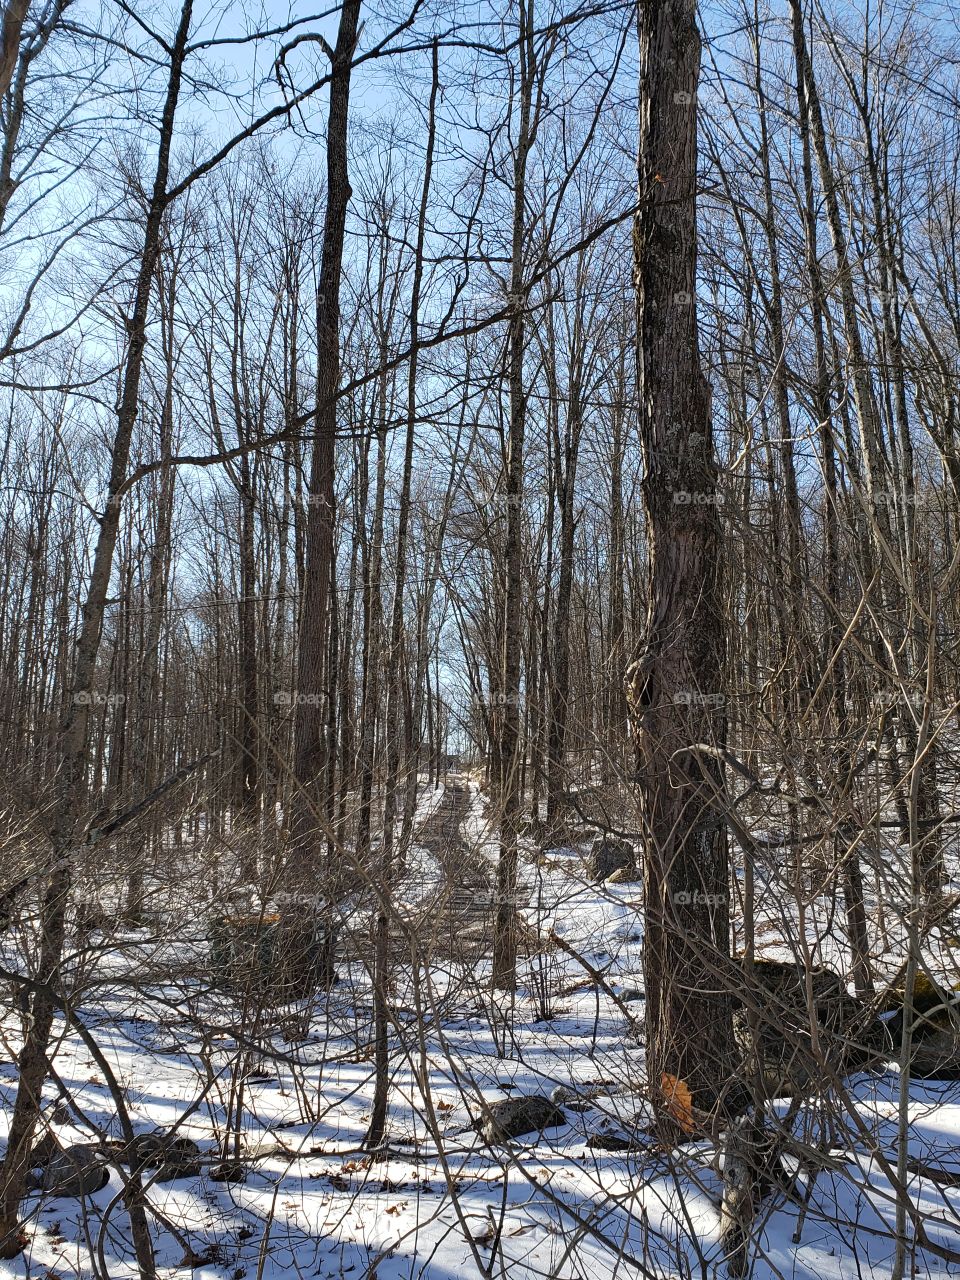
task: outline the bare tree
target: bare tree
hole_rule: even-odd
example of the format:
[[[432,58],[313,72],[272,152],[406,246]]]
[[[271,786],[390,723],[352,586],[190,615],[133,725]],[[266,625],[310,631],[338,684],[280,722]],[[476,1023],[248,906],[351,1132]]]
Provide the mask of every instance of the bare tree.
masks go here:
[[[635,228],[639,339],[640,438],[644,457],[643,493],[647,517],[649,589],[646,630],[627,677],[627,694],[636,734],[638,787],[644,843],[646,1028],[650,1084],[661,1115],[669,1117],[675,1081],[683,1081],[701,1110],[729,1115],[737,1103],[730,998],[723,981],[729,950],[729,872],[721,768],[717,756],[725,741],[722,545],[716,464],[711,434],[710,392],[700,364],[697,328],[697,100],[701,46],[692,4],[657,4],[641,10],[641,89],[638,211]]]
[[[305,571],[299,618],[293,780],[297,790],[294,799],[297,872],[311,880],[321,872],[319,835],[325,820],[329,820],[331,796],[324,786],[334,745],[327,739],[334,696],[327,661],[335,566],[335,465],[340,354],[340,293],[346,216],[350,195],[347,146],[351,74],[361,6],[360,0],[345,0],[340,16],[336,46],[332,52],[326,162],[327,186],[316,305],[317,350],[316,407],[313,424],[314,438],[309,477],[305,553]]]

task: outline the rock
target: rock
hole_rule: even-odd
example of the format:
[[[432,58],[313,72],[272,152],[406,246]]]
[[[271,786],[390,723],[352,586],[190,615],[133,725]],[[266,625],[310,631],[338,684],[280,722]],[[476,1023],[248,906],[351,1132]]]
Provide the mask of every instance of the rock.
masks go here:
[[[167,1163],[161,1166],[153,1178],[156,1183],[168,1183],[178,1180],[187,1179],[199,1176],[201,1172],[201,1166],[199,1162],[195,1162],[188,1164]]]
[[[164,1163],[167,1140],[165,1134],[158,1130],[148,1133],[136,1135],[130,1145],[124,1149],[121,1159],[135,1167],[143,1168],[158,1167]]]
[[[748,990],[745,973],[742,993],[735,993],[734,1033],[743,1054],[742,1069],[749,1080],[759,1070],[766,1095],[799,1097],[814,1093],[832,1078],[879,1066],[886,1058],[891,1043],[889,1033],[872,1006],[847,992],[842,977],[830,969],[817,968],[810,976],[820,1053],[814,1053],[805,974],[800,965],[758,959],[753,965],[753,993]],[[757,1021],[756,1046],[751,1025],[751,1012]]]
[[[630,883],[635,882],[639,877],[638,869],[632,865],[628,867],[621,867],[606,878],[605,884],[613,884]]]
[[[109,1171],[102,1159],[98,1148],[92,1144],[77,1144],[61,1149],[48,1160],[40,1177],[31,1177],[30,1184],[33,1189],[39,1189],[53,1196],[80,1197],[91,1194],[103,1188],[109,1180]]]
[[[612,1133],[601,1133],[590,1134],[587,1138],[587,1146],[591,1148],[614,1152],[637,1151],[641,1146],[641,1141],[636,1137],[629,1137]]]
[[[201,1152],[197,1143],[192,1139],[178,1136],[171,1139],[166,1148],[166,1155],[167,1161],[173,1161],[184,1163],[192,1162],[200,1158]]]
[[[218,981],[234,991],[252,993],[272,1004],[285,1004],[310,998],[321,988],[329,988],[337,979],[334,963],[337,943],[337,929],[325,924],[318,911],[284,901],[275,912],[219,917],[213,921],[210,932],[210,965]]]
[[[911,1077],[929,1080],[950,1082],[960,1080],[960,1039],[954,1031],[936,1033],[924,1037],[912,1045],[911,1053],[910,1072]]]
[[[163,1162],[155,1180],[161,1183],[198,1176],[201,1172],[200,1149],[194,1141],[188,1138],[177,1137],[172,1139],[165,1145]]]
[[[762,992],[785,998],[791,1008],[799,996],[805,999],[806,975],[802,966],[795,962],[784,962],[755,957],[752,969],[755,981]],[[846,986],[840,974],[824,966],[815,968],[811,972],[810,978],[813,995],[815,1000],[846,994]]]
[[[943,989],[924,974],[919,974],[914,982],[912,1006],[914,1018],[912,1033],[915,1038],[950,1030],[960,1009],[960,993]],[[893,1035],[898,1039],[902,1032],[905,991],[901,988],[887,990],[882,998],[882,1009],[895,1015],[887,1021]]]
[[[960,992],[944,990],[923,974],[919,974],[914,984],[910,1073],[917,1078],[950,1081],[960,1080]],[[904,1023],[904,990],[891,990],[886,993],[884,1008],[894,1014],[885,1023],[892,1042],[891,1057],[898,1058]]]
[[[226,1161],[211,1169],[209,1175],[210,1179],[216,1182],[235,1183],[242,1183],[246,1181],[248,1169],[242,1163],[235,1161]]]
[[[114,921],[98,902],[82,901],[77,903],[75,910],[74,923],[75,928],[80,935],[87,937],[94,933],[109,934]]]
[[[624,1003],[629,1003],[644,1000],[646,995],[643,990],[633,987],[626,987],[620,994],[620,1000]]]
[[[160,1168],[155,1181],[164,1182],[198,1176],[201,1171],[200,1148],[192,1139],[177,1136],[171,1137],[160,1130],[138,1135],[124,1150],[120,1158],[139,1170]]]
[[[489,1105],[489,1114],[484,1117],[480,1131],[485,1141],[492,1143],[501,1142],[565,1124],[566,1120],[562,1109],[544,1095],[529,1095],[497,1101]]]
[[[615,873],[622,871],[634,872],[636,864],[636,856],[634,848],[628,841],[607,835],[601,835],[596,838],[592,844],[588,860],[589,874],[595,881],[606,881]]]
[[[62,1147],[52,1130],[47,1129],[40,1140],[35,1144],[30,1157],[30,1168],[45,1167],[55,1155],[62,1152]]]
[[[597,1101],[608,1101],[615,1095],[610,1084],[587,1084],[577,1087],[558,1085],[551,1091],[550,1100],[554,1105],[582,1115],[596,1108]]]
[[[878,1016],[874,1004],[847,993],[827,1001],[825,1007],[818,1004],[818,1016],[822,1015],[825,1043],[841,1074],[875,1070],[885,1063],[892,1049],[892,1043],[888,1028]]]

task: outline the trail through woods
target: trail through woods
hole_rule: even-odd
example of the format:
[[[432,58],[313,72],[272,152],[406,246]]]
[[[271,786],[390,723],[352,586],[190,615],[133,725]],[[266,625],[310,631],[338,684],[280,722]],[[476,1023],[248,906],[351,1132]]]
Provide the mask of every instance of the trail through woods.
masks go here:
[[[435,916],[437,941],[440,948],[458,955],[487,955],[490,949],[492,908],[491,866],[476,849],[469,846],[463,836],[462,827],[470,809],[471,799],[468,785],[455,775],[447,779],[440,805],[430,813],[416,833],[416,842],[437,861],[443,878],[439,907]]]

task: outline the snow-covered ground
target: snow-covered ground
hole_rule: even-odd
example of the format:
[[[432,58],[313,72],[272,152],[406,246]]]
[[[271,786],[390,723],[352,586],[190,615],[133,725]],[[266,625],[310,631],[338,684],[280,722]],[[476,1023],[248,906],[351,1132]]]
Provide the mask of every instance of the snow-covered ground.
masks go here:
[[[360,928],[346,948],[338,983],[309,1010],[279,1010],[260,1027],[242,1023],[231,999],[209,988],[202,928],[161,942],[131,932],[98,968],[78,1015],[102,1052],[137,1133],[162,1128],[196,1140],[204,1154],[201,1175],[148,1187],[160,1274],[280,1280],[300,1276],[443,1280],[472,1275],[527,1277],[709,1276],[720,1273],[717,1153],[705,1142],[668,1154],[649,1146],[624,1151],[593,1144],[632,1133],[644,1122],[644,1063],[636,1031],[642,1014],[641,916],[636,884],[591,885],[574,850],[556,850],[523,863],[523,896],[528,933],[517,996],[491,998],[487,959],[468,948],[439,950],[429,968],[397,962],[387,1151],[375,1160],[361,1150],[372,1097],[370,986]],[[753,1264],[756,1277],[888,1277],[894,1254],[896,1137],[899,1075],[894,1068],[848,1079],[846,1098],[799,1110],[792,1131],[822,1152],[816,1175],[801,1171],[793,1198],[771,1197],[757,1219]],[[118,1164],[104,1188],[84,1201],[33,1194],[26,1203],[29,1248],[0,1272],[15,1277],[135,1277]],[[913,1083],[910,1091],[910,1197],[931,1242],[960,1252],[960,1084]],[[109,1079],[76,1028],[60,1026],[54,1069],[70,1098],[69,1115],[58,1108],[52,1128],[64,1143],[121,1137]],[[472,1124],[487,1103],[519,1094],[548,1093],[560,1084],[574,1092],[563,1125],[506,1145],[487,1145]],[[415,848],[410,857],[411,900],[422,913],[443,874],[428,850]],[[492,863],[497,849],[476,788],[460,832],[467,845]],[[960,1267],[929,1248],[916,1248],[909,1261],[917,1275],[959,1275]],[[239,1142],[246,1181],[225,1183],[210,1176],[230,1142]],[[11,1061],[0,1065],[0,1093],[8,1116],[16,1075]],[[440,791],[423,806],[421,822],[443,802]],[[60,1093],[55,1080],[47,1089],[49,1117]],[[7,1020],[8,1049],[15,1047],[18,1021]],[[604,975],[598,987],[576,956]]]

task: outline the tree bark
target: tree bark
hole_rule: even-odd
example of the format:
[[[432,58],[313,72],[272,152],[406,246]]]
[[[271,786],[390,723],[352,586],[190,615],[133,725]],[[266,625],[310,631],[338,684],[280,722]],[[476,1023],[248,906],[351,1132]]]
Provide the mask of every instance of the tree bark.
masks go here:
[[[417,357],[427,218],[434,157],[436,105],[439,88],[438,48],[434,44],[425,164],[419,209],[411,291],[409,323],[411,353],[407,381],[407,420],[399,501],[395,577],[388,644],[387,706],[385,720],[387,761],[383,826],[378,881],[378,906],[374,922],[374,1026],[375,1086],[366,1143],[370,1148],[379,1145],[385,1132],[389,1081],[389,909],[398,860],[401,866],[407,851],[401,846],[398,859],[395,852],[395,827],[401,804],[404,737],[401,733],[401,703],[405,678],[404,647],[404,608],[416,426],[419,363]],[[407,766],[418,772],[419,740],[414,759],[407,761]]]
[[[316,307],[316,322],[318,346],[314,438],[308,494],[305,543],[305,566],[298,639],[292,811],[292,872],[297,881],[314,882],[321,868],[324,818],[328,807],[324,794],[329,716],[326,703],[334,691],[325,687],[334,572],[335,538],[335,451],[340,360],[340,291],[347,207],[352,194],[349,182],[347,149],[349,102],[353,53],[356,45],[361,0],[345,0],[340,15],[336,47],[333,51],[327,134],[327,196]]]
[[[517,140],[513,161],[513,212],[508,333],[509,424],[502,491],[505,508],[506,531],[500,704],[497,717],[499,730],[496,747],[500,846],[497,868],[492,978],[494,988],[512,990],[516,984],[517,938],[518,832],[522,803],[520,759],[521,739],[520,694],[523,637],[522,632],[523,575],[522,544],[526,401],[523,378],[526,302],[524,275],[527,161],[532,144],[531,125],[535,56],[533,45],[533,0],[519,0],[519,67]]]
[[[638,794],[644,843],[645,925],[644,957],[648,1077],[656,1112],[663,1125],[674,1130],[668,1076],[685,1081],[698,1110],[730,1112],[735,1055],[729,991],[728,854],[720,768],[692,746],[722,747],[725,736],[724,676],[725,636],[721,592],[722,535],[711,430],[710,392],[700,364],[696,300],[697,91],[701,44],[692,0],[657,0],[640,8],[639,210],[634,224],[639,341],[640,442],[644,461],[643,491],[648,543],[648,611],[639,653],[627,671],[627,695],[635,736]]]

